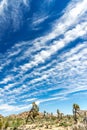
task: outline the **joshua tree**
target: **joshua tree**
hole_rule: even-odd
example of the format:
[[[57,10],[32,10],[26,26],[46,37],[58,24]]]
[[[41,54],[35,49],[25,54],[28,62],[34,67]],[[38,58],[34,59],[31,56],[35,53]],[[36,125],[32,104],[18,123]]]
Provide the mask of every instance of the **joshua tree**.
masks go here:
[[[46,111],[44,109],[44,117],[46,117]]]
[[[80,114],[77,112],[81,109],[80,108],[78,104],[73,104],[73,114],[75,122],[77,123],[77,114]]]
[[[64,115],[63,113],[60,113],[60,118],[62,119]]]
[[[26,120],[26,124],[28,122],[29,116],[30,118],[34,123],[35,116],[36,117],[38,114],[39,116],[39,108],[35,102],[34,103],[33,101],[32,106],[31,110],[30,110]]]
[[[51,111],[51,116],[53,116],[53,113]]]
[[[60,117],[60,112],[58,108],[57,110],[57,114],[58,120]]]

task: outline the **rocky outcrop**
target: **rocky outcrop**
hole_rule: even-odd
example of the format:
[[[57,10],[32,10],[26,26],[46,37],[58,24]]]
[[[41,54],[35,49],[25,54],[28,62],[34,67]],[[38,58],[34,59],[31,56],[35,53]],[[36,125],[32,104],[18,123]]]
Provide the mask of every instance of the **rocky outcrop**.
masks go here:
[[[86,117],[87,117],[87,110],[80,110],[78,111],[81,116]]]

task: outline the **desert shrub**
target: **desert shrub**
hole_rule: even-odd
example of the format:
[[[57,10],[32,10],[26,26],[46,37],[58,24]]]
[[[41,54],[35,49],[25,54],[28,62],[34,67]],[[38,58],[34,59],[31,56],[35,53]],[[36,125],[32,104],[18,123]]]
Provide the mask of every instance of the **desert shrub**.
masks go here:
[[[65,122],[62,122],[58,125],[61,126],[67,127],[69,125]]]
[[[59,126],[65,127],[72,126],[72,123],[68,122],[61,122],[60,121]]]
[[[15,119],[14,121],[13,119],[12,126],[12,127],[16,128],[14,127],[19,127],[21,124],[21,120],[19,119]]]
[[[7,129],[10,125],[9,126],[9,121],[6,121],[5,124],[4,128]]]
[[[3,125],[3,124],[0,120],[0,129],[2,129]]]

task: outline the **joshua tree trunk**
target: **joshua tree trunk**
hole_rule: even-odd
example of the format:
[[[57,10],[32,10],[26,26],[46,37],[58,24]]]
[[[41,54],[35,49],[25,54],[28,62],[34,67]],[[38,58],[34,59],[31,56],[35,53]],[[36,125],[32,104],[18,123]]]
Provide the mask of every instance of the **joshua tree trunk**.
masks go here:
[[[80,110],[80,108],[78,104],[73,104],[73,114],[75,122],[76,124],[77,122],[77,118],[78,110]]]
[[[74,113],[74,117],[75,123],[77,123],[77,119],[76,110]]]

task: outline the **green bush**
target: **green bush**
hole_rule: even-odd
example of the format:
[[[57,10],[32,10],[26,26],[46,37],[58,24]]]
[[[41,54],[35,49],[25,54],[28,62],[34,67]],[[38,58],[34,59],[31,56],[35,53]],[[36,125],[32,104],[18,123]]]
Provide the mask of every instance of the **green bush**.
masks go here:
[[[9,126],[9,122],[7,120],[4,127],[6,130]]]
[[[70,125],[65,122],[62,122],[58,125],[61,126],[63,126],[66,127]]]
[[[3,125],[3,124],[0,120],[0,129],[2,129]]]

